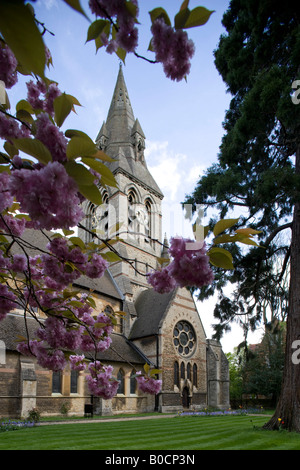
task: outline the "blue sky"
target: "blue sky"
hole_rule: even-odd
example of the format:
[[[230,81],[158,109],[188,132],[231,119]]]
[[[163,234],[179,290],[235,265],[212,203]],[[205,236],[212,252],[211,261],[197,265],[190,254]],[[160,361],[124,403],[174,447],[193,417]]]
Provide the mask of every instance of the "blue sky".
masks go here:
[[[190,0],[190,9],[202,5],[211,10],[215,10],[206,25],[188,30],[189,37],[195,41],[196,50],[187,81],[174,82],[166,78],[160,64],[150,64],[129,54],[123,67],[123,71],[135,117],[139,119],[146,137],[146,159],[149,168],[165,196],[163,206],[163,230],[168,236],[177,235],[190,236],[189,229],[183,220],[180,204],[186,195],[193,190],[198,179],[211,164],[217,161],[217,156],[223,133],[222,123],[230,101],[230,95],[226,93],[226,87],[214,65],[213,51],[217,46],[221,34],[225,32],[221,23],[222,17],[229,5],[229,0]],[[119,60],[116,55],[109,55],[101,48],[96,55],[94,42],[85,43],[89,23],[83,16],[75,12],[61,0],[37,0],[34,5],[37,17],[55,36],[46,33],[44,39],[52,54],[54,67],[49,70],[48,77],[58,82],[61,90],[73,95],[78,99],[82,106],[77,108],[77,113],[68,117],[63,128],[80,129],[95,139],[101,126],[107,115],[115,84],[119,67]],[[151,37],[149,11],[156,7],[160,6],[166,9],[172,21],[183,0],[140,0],[140,27],[138,52],[152,59],[154,55],[146,51]],[[211,335],[212,312],[214,300],[198,306],[207,336]],[[243,339],[237,327],[232,334],[227,334],[222,343],[225,351],[230,351]],[[26,94],[25,84],[21,80],[19,85],[10,90],[9,95],[12,106]],[[86,0],[81,0],[81,4],[92,19]]]

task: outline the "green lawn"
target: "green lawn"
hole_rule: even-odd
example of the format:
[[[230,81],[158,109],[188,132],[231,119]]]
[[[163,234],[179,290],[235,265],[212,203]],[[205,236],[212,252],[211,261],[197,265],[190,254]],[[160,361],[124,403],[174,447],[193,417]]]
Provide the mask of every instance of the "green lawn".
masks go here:
[[[268,419],[262,416],[227,416],[221,417],[213,416],[211,417],[173,417],[160,419],[125,421],[117,422],[83,423],[39,426],[15,431],[0,433],[0,450],[119,450],[243,450],[300,450],[300,435],[295,433],[258,430]]]

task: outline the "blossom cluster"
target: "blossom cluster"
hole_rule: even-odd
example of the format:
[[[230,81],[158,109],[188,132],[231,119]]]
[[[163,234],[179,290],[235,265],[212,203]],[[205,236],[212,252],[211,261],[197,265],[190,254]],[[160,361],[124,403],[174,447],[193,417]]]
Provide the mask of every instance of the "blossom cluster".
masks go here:
[[[18,79],[17,75],[17,71],[16,71],[18,63],[13,53],[9,47],[5,44],[0,41],[0,78],[5,84],[6,88],[10,88],[15,85]]]
[[[77,225],[84,215],[82,210],[79,205],[81,201],[78,194],[78,188],[73,179],[69,176],[64,167],[58,162],[49,162],[47,165],[33,169],[27,169],[23,168],[12,171],[10,179],[9,188],[10,192],[20,204],[21,211],[30,215],[31,221],[31,228],[52,230],[50,229],[69,228]]]
[[[91,11],[99,17],[113,21],[115,18],[115,27],[117,32],[114,38],[110,39],[105,33],[102,32],[101,39],[108,53],[116,52],[118,48],[121,48],[128,52],[132,52],[136,49],[138,41],[138,31],[136,27],[135,17],[136,17],[138,13],[136,0],[132,0],[131,3],[136,7],[135,16],[132,15],[126,4],[127,2],[123,0],[89,0],[89,4]]]
[[[93,395],[101,397],[105,399],[113,398],[116,394],[119,386],[119,381],[112,376],[113,370],[113,366],[104,366],[100,361],[96,361],[90,363],[88,367],[89,373],[87,377],[87,381],[90,391]]]
[[[53,103],[55,98],[61,95],[61,92],[58,87],[56,83],[52,83],[47,87],[45,83],[39,80],[36,83],[31,80],[26,83],[28,92],[27,95],[27,99],[33,109],[38,110],[43,110],[53,117],[54,111]]]
[[[155,395],[159,393],[161,389],[162,381],[154,378],[155,377],[152,377],[141,375],[141,372],[137,372],[136,377],[137,382],[140,389],[141,390],[146,393],[150,394]]]
[[[199,288],[212,283],[214,278],[213,272],[210,266],[205,244],[199,249],[198,244],[193,240],[176,237],[170,239],[169,253],[172,258],[171,262],[160,270],[149,273],[148,278],[149,283],[158,293],[166,293],[171,291],[178,287],[193,286]],[[194,243],[195,249],[192,248]]]
[[[190,61],[194,54],[195,50],[193,41],[189,39],[187,33],[180,29],[176,30],[171,26],[165,23],[164,18],[158,17],[153,23],[151,29],[153,36],[151,43],[157,61],[162,63],[166,76],[174,80],[179,81],[185,77],[189,73],[191,65]]]

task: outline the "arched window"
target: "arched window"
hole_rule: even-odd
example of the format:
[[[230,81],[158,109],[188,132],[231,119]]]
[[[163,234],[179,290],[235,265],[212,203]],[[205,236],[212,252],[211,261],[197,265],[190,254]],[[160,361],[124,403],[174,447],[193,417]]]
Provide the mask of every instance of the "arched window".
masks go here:
[[[136,394],[136,389],[137,385],[136,378],[136,371],[134,370],[132,370],[130,377],[130,394]]]
[[[52,374],[52,393],[61,393],[62,391],[62,375],[61,371],[53,371]]]
[[[117,379],[119,382],[119,386],[117,392],[117,394],[125,394],[125,375],[123,370],[121,369],[120,369],[117,375]]]
[[[174,366],[174,386],[175,384],[178,388],[179,386],[179,365],[177,361],[175,361]]]
[[[147,199],[145,203],[146,212],[145,223],[145,241],[149,243],[151,243],[152,229],[151,222],[152,224],[152,212],[151,201]]]
[[[128,230],[129,236],[130,236],[135,239],[137,239],[137,235],[139,232],[138,219],[137,221],[136,210],[137,198],[136,194],[132,188],[128,193]]]
[[[197,387],[197,366],[195,363],[193,366],[193,386]]]
[[[92,203],[89,203],[88,208],[87,206],[86,221],[86,227],[89,232],[85,233],[86,242],[88,243],[88,242],[92,241],[93,237],[92,231],[96,229],[97,225],[96,224],[96,211],[97,207]]]
[[[189,362],[187,365],[187,379],[190,380],[191,380],[191,365]]]
[[[114,332],[117,333],[121,333],[121,335],[124,331],[124,320],[122,315],[116,314],[111,306],[107,305],[104,310],[104,314],[105,313],[109,316],[114,318],[115,319],[117,323],[113,325]]]
[[[180,377],[181,379],[185,379],[185,365],[182,361],[180,369]]]
[[[75,370],[71,370],[70,385],[70,393],[78,393],[78,384],[79,372]]]
[[[102,203],[99,207],[98,205],[97,214],[97,227],[99,231],[99,236],[102,238],[107,239],[108,237],[108,195],[105,191],[102,196]]]

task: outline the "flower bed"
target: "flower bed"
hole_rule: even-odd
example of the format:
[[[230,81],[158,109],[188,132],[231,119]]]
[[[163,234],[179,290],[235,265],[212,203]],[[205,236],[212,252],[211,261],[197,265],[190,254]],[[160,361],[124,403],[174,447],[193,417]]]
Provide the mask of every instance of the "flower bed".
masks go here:
[[[4,421],[0,422],[0,433],[3,432],[17,430],[23,428],[31,427],[35,426],[36,423],[31,421],[23,421],[7,420],[9,421]]]
[[[199,411],[194,411],[196,410],[178,412],[178,416],[182,417],[187,416],[225,416],[230,415],[228,416],[237,415],[257,414],[261,414],[263,412],[263,408],[253,408],[245,409],[241,408],[237,410],[216,410],[206,409]]]

